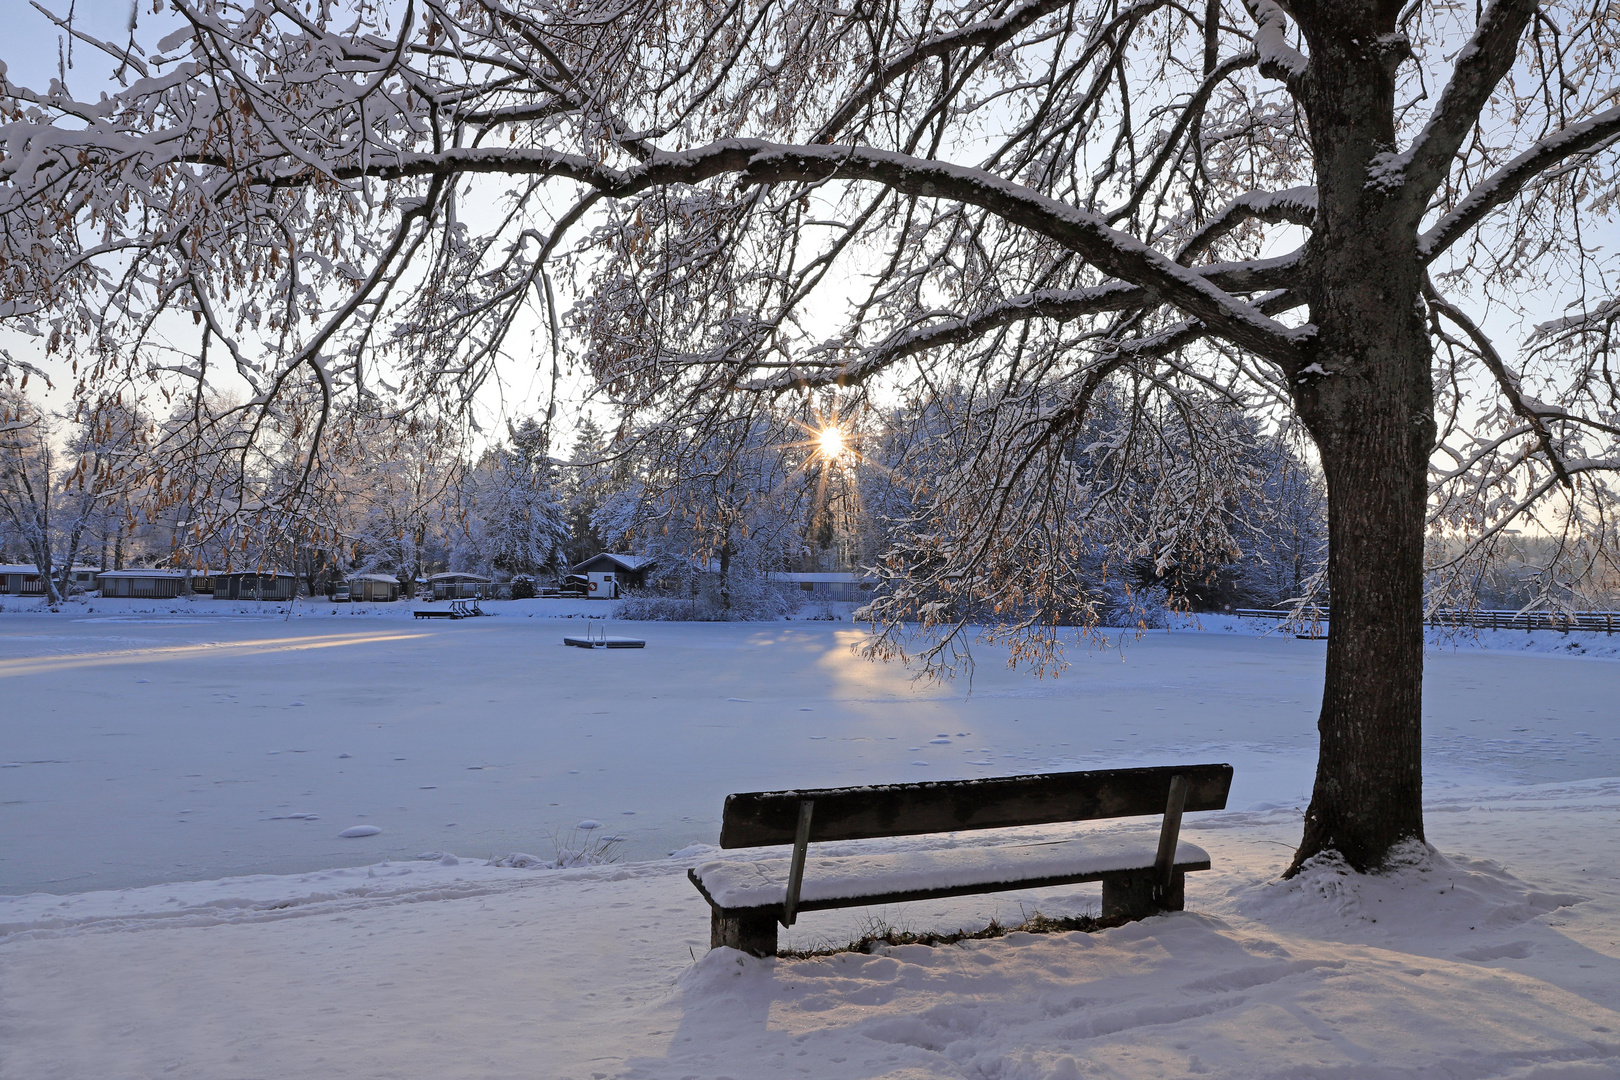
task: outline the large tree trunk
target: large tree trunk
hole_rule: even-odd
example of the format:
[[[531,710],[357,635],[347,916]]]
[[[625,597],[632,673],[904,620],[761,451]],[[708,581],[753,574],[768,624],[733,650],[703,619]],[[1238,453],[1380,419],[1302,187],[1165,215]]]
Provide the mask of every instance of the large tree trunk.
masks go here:
[[[1423,656],[1422,579],[1426,452],[1391,453],[1391,447],[1419,442],[1410,429],[1418,427],[1412,411],[1384,407],[1376,417],[1363,412],[1354,423],[1317,433],[1330,494],[1329,520],[1331,613],[1323,698],[1319,722],[1320,748],[1315,785],[1294,867],[1322,850],[1335,849],[1357,870],[1380,867],[1392,847],[1407,839],[1422,839],[1421,713]]]
[[[1423,646],[1423,556],[1428,464],[1434,440],[1431,352],[1421,300],[1421,264],[1417,254],[1417,215],[1400,193],[1368,182],[1374,156],[1394,149],[1393,57],[1363,47],[1388,29],[1377,15],[1364,11],[1369,26],[1337,28],[1330,40],[1312,39],[1312,75],[1306,91],[1318,164],[1319,219],[1309,250],[1311,318],[1320,329],[1315,360],[1294,387],[1295,402],[1320,452],[1329,495],[1329,581],[1331,608],[1317,773],[1302,842],[1290,872],[1321,851],[1336,850],[1357,870],[1377,869],[1400,842],[1422,838],[1421,709]]]

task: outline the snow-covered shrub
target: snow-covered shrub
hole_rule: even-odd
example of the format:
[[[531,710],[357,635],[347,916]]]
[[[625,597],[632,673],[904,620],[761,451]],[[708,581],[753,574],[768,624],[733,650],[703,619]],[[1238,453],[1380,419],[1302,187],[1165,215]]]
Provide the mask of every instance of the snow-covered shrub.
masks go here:
[[[619,618],[638,621],[767,621],[783,618],[797,611],[801,602],[796,590],[785,590],[760,575],[732,575],[723,590],[718,575],[703,575],[696,578],[683,595],[633,594],[622,601],[617,612]]]
[[[1101,625],[1112,627],[1152,629],[1163,629],[1168,626],[1172,607],[1168,591],[1163,585],[1144,589],[1111,588],[1106,590],[1106,600],[1099,610]]]

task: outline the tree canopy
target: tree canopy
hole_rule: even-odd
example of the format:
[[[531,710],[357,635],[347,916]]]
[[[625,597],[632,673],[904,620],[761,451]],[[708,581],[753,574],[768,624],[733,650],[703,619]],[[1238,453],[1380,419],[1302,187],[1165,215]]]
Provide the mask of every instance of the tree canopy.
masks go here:
[[[308,473],[343,395],[411,416],[469,399],[510,354],[550,370],[579,361],[640,438],[708,438],[752,398],[858,400],[877,389],[928,401],[930,559],[896,558],[884,619],[950,620],[952,607],[929,597],[984,589],[986,566],[1033,577],[1013,623],[1039,651],[1066,610],[1084,607],[1066,549],[1086,538],[1046,526],[1106,515],[1117,494],[1098,458],[1159,451],[1163,505],[1204,513],[1242,501],[1255,479],[1240,468],[1244,411],[1309,434],[1328,479],[1332,619],[1318,779],[1299,860],[1331,848],[1364,869],[1422,833],[1419,749],[1425,530],[1442,537],[1455,581],[1506,526],[1555,494],[1565,524],[1603,558],[1620,425],[1611,258],[1590,237],[1620,195],[1620,21],[1610,0],[1328,3],[1323,0],[976,0],[830,5],[811,0],[399,0],[389,3],[163,0],[183,25],[149,52],[100,41],[126,86],[91,102],[52,88],[0,87],[0,318],[73,360],[81,394],[133,379],[200,396],[222,370],[245,385],[249,438],[294,439]],[[1574,306],[1540,319],[1517,351],[1498,345],[1485,312],[1522,296]],[[1078,462],[1072,441],[1106,394],[1124,425]],[[1174,537],[1130,538],[1151,557]]]

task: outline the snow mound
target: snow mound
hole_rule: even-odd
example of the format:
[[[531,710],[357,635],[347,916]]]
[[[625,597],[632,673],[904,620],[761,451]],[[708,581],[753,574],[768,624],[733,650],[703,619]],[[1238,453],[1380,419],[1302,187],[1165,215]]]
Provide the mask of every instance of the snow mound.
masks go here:
[[[701,1055],[723,1046],[728,1065],[767,1060],[782,1048],[824,1066],[814,1074],[825,1077],[916,1076],[1049,1080],[1094,1074],[1128,1080],[1190,1076],[1251,1080],[1412,1080],[1447,1077],[1475,1080],[1573,1080],[1616,1075],[1620,1054],[1612,1010],[1536,977],[1415,955],[1404,949],[1327,943],[1186,911],[1094,934],[1022,935],[943,948],[908,945],[806,960],[756,959],[729,949],[714,949],[678,976],[669,1004],[690,1041],[631,1064],[624,1076],[643,1078],[701,1075]],[[1298,903],[1321,903],[1303,883],[1290,891]],[[1331,875],[1318,868],[1303,875],[1315,881]]]
[[[1413,840],[1396,851],[1386,872],[1357,875],[1336,852],[1311,858],[1294,878],[1264,884],[1236,906],[1241,915],[1328,939],[1362,935],[1377,936],[1374,926],[1382,926],[1389,933],[1433,938],[1510,928],[1589,899],[1576,893],[1542,891],[1521,881],[1490,860],[1445,856],[1428,845]]]
[[[378,835],[383,831],[378,827],[371,825],[357,825],[343,830],[337,835],[341,838],[360,838]]]

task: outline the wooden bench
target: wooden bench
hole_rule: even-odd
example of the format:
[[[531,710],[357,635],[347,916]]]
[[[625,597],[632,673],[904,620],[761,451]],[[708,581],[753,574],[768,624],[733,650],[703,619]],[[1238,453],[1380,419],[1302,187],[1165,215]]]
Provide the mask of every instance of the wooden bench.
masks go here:
[[[711,947],[729,946],[762,957],[776,954],[778,925],[792,927],[800,911],[889,904],[944,897],[1102,881],[1102,917],[1127,920],[1182,909],[1184,874],[1211,868],[1208,853],[1179,839],[1182,813],[1224,809],[1233,773],[1228,763],[1044,774],[972,780],[733,794],[726,798],[720,840],[722,849],[793,844],[792,858],[708,862],[687,872],[711,907]],[[809,842],[879,838],[1152,815],[1164,815],[1157,842],[1141,837],[1095,834],[1064,841],[947,847],[930,850],[820,857],[806,874]]]

